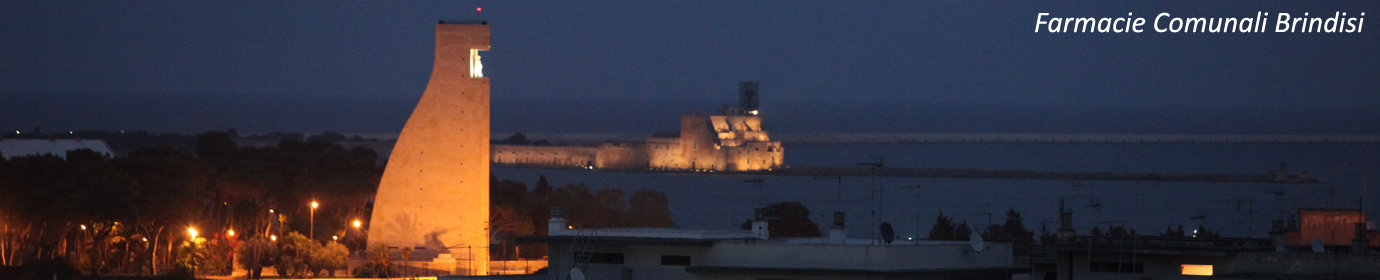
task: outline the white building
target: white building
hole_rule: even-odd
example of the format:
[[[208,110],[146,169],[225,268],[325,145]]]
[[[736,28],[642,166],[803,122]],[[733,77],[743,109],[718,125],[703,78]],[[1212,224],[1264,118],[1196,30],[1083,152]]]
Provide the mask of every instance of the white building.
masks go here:
[[[550,236],[520,237],[519,242],[550,244],[547,280],[569,279],[572,268],[578,268],[587,279],[890,279],[1011,279],[1013,274],[1026,273],[1030,269],[1013,266],[1011,245],[1007,243],[982,243],[980,252],[971,242],[937,241],[896,241],[888,245],[875,239],[838,238],[792,238],[770,239],[765,221],[754,223],[754,230],[697,230],[662,228],[573,229],[568,227],[558,213],[553,213],[553,218],[549,223]],[[841,236],[847,228],[835,228],[830,232]]]

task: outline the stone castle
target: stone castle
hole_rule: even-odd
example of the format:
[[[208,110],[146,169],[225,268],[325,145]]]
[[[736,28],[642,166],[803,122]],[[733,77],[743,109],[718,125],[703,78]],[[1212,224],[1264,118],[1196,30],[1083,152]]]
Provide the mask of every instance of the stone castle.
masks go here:
[[[490,157],[492,163],[504,165],[553,166],[617,170],[640,169],[717,172],[752,171],[768,171],[780,168],[784,153],[780,141],[772,141],[762,126],[762,118],[758,105],[758,84],[754,82],[742,82],[740,86],[740,102],[736,105],[725,105],[716,115],[693,113],[681,116],[681,126],[679,132],[657,132],[641,143],[602,143],[596,146],[552,146],[492,145]]]

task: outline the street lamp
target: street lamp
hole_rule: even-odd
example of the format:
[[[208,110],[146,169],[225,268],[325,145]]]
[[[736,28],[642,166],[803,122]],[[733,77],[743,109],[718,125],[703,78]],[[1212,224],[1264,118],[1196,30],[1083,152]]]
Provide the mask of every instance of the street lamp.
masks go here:
[[[357,228],[357,229],[361,227],[362,226],[362,222],[361,221],[356,219],[356,220],[353,221],[353,227]]]
[[[311,227],[309,231],[310,237],[310,239],[314,240],[314,211],[319,205],[316,201],[312,201],[311,203],[310,224]]]
[[[193,227],[189,227],[188,229],[188,233],[190,237],[194,239],[197,237],[198,233]]]

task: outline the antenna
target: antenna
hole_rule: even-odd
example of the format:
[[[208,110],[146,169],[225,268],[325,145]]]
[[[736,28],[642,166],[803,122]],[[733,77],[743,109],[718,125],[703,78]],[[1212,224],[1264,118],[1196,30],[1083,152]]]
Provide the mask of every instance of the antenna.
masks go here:
[[[869,162],[857,163],[857,165],[864,166],[871,166],[873,170],[884,168],[885,164],[885,160],[884,155],[869,155],[869,158],[875,158],[878,160],[875,162]]]
[[[763,180],[760,178],[755,178],[757,179],[746,180],[743,182],[750,183],[756,183],[758,190],[757,207],[759,208],[764,206],[763,201],[764,191],[763,184]]]
[[[1247,224],[1247,237],[1253,237],[1253,197],[1240,197],[1242,198],[1237,198],[1230,201],[1231,204],[1235,205],[1236,211],[1238,215],[1238,223],[1243,222],[1240,217],[1243,211],[1242,206],[1245,205],[1247,206],[1246,210],[1247,216],[1244,222]]]
[[[829,179],[833,178],[837,180],[837,195],[836,195],[838,206],[837,204],[838,209],[836,211],[842,212],[843,208],[842,197],[843,197],[842,186],[841,180],[842,176],[814,176],[812,179],[816,180]]]

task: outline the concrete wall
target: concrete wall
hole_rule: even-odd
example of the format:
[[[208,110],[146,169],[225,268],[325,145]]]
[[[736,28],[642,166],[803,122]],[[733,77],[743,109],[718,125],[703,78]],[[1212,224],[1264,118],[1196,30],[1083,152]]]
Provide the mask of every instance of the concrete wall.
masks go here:
[[[436,49],[432,75],[422,96],[399,136],[380,183],[369,227],[369,244],[385,243],[391,246],[410,246],[441,250],[459,247],[488,248],[489,195],[490,115],[489,97],[490,85],[488,78],[472,78],[469,68],[472,50],[488,50],[490,26],[467,24],[437,24],[436,29]],[[458,259],[473,259],[476,266],[456,268],[455,274],[487,274],[487,249],[451,250],[451,255]]]

